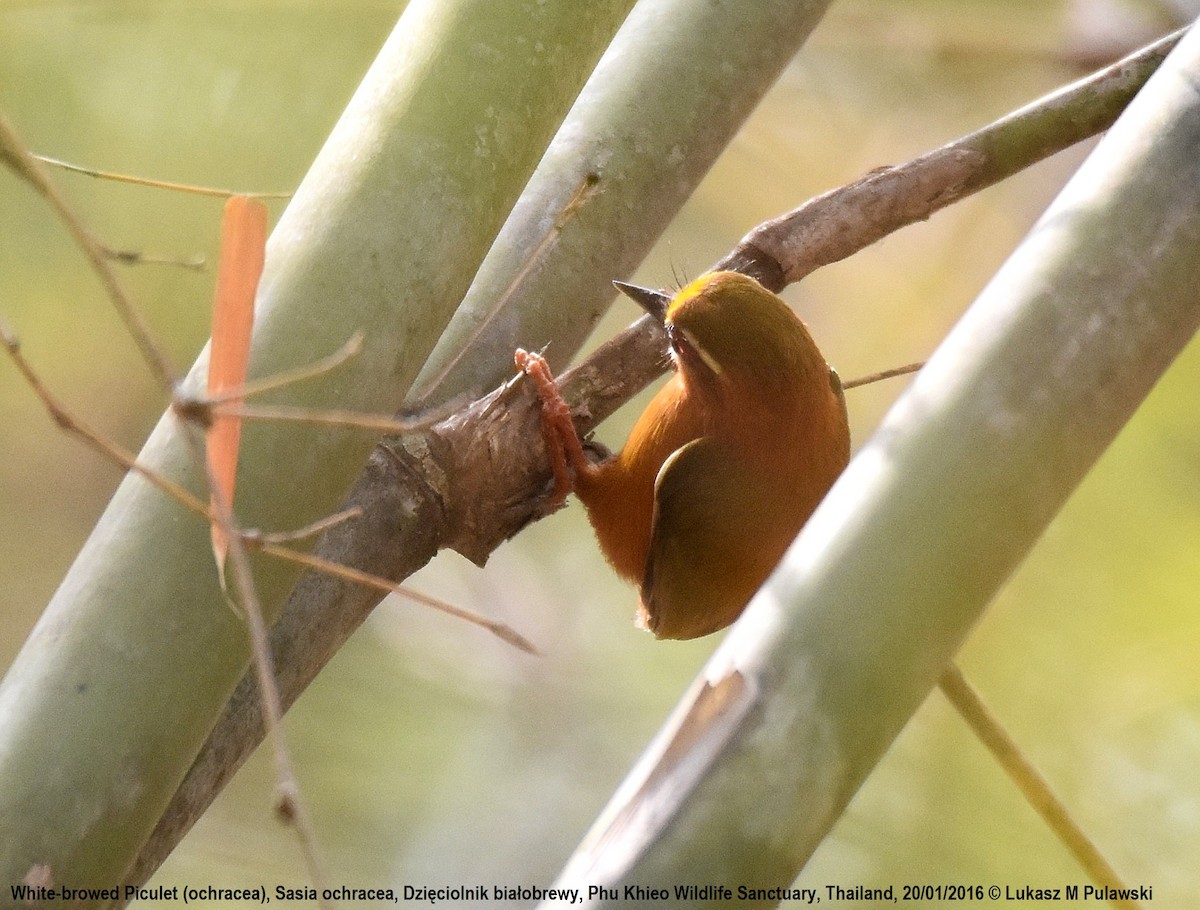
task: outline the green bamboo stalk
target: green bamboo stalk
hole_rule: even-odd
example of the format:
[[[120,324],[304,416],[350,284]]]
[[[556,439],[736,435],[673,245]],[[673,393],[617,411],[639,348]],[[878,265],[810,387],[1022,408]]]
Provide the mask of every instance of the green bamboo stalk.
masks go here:
[[[557,372],[566,366],[614,299],[611,278],[628,278],[822,17],[831,0],[766,0],[750,4],[731,0],[697,3],[693,0],[645,0],[637,5],[597,67],[485,261],[470,290],[414,386],[418,404],[435,405],[465,394],[478,398],[510,375],[514,347],[542,348]],[[578,208],[568,211],[571,201],[591,176],[595,181]]]
[[[284,214],[269,243],[251,370],[258,377],[313,361],[362,329],[367,340],[360,356],[331,376],[289,388],[275,397],[286,404],[388,413],[398,407],[566,111],[633,2],[495,4],[481,0],[414,0],[409,6]],[[59,886],[110,886],[119,880],[183,776],[248,661],[246,628],[221,599],[207,542],[208,529],[137,477],[125,480],[0,687],[0,880],[6,889],[43,865]],[[335,509],[370,451],[370,435],[264,423],[247,427],[243,438],[237,512],[250,525],[272,528],[296,527]],[[196,490],[202,489],[174,418],[166,416],[142,451],[144,462]],[[297,573],[292,568],[257,559],[260,592],[269,619],[276,614]],[[201,389],[205,356],[187,380],[188,389]]]
[[[763,890],[745,903],[772,906],[794,878],[912,713],[923,701],[995,593],[1200,324],[1194,293],[1200,278],[1200,173],[1194,163],[1200,143],[1200,32],[1193,29],[1164,63],[953,331],[835,486],[775,573],[701,673],[693,689],[619,790],[562,874],[561,885],[606,887],[590,906],[617,906],[627,884],[729,882]]]
[[[689,0],[643,0],[630,15],[581,94],[485,260],[463,304],[416,384],[428,386],[424,404],[432,405],[472,390],[491,388],[512,373],[512,349],[554,341],[549,353],[561,363],[576,351],[612,297],[611,277],[627,274],[643,256],[816,23],[828,3],[775,0],[750,6],[733,1],[697,4]],[[336,584],[311,574],[297,586],[272,636],[284,704],[290,705],[383,595],[369,588]],[[262,738],[257,684],[248,672],[126,881],[144,882]],[[360,549],[340,545],[335,558],[391,578],[405,577],[432,557],[437,517],[421,497],[380,493],[368,473],[352,495],[392,532],[386,543],[370,533],[380,525],[368,519],[336,532],[337,541],[356,534]],[[601,175],[594,191],[543,248],[550,227],[591,170]],[[534,267],[522,281],[518,278],[531,261]],[[712,34],[729,36],[714,47]],[[493,305],[503,298],[507,304],[493,313]],[[396,535],[396,522],[411,532]],[[672,157],[674,147],[688,151]]]

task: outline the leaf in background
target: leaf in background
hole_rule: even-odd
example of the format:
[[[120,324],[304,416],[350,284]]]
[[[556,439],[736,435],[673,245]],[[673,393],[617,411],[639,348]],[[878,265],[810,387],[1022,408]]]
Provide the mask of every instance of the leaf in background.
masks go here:
[[[255,295],[263,268],[267,223],[267,209],[263,204],[243,196],[229,197],[224,208],[221,229],[219,263],[213,310],[213,322],[207,392],[211,398],[244,385],[247,371]],[[226,504],[232,504],[235,489],[241,418],[235,414],[214,415],[207,433],[207,454],[214,498],[219,494]],[[225,529],[214,521],[211,531],[214,556],[223,580],[223,568],[228,545]]]

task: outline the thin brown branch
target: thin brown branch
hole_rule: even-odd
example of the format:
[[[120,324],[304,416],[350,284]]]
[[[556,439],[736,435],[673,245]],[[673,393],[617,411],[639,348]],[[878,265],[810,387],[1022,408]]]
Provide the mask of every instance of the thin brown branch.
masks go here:
[[[346,503],[363,509],[360,518],[339,525],[319,543],[317,556],[398,582],[425,564],[440,549],[449,546],[481,565],[495,547],[542,514],[549,470],[539,441],[538,402],[527,383],[513,381],[433,426],[404,434],[378,447]],[[1107,128],[1179,38],[1175,35],[972,134],[904,165],[873,173],[755,229],[716,266],[746,272],[776,291],[822,264],[840,260],[886,235]],[[301,579],[271,635],[285,708],[292,703],[378,602],[378,592],[310,572]],[[244,679],[127,879],[128,884],[143,884],[262,738],[255,684]],[[562,377],[560,384],[581,432],[586,433],[665,370],[664,340],[654,320],[645,316]]]
[[[758,226],[715,266],[752,275],[770,289],[778,291],[824,265],[840,261],[901,228],[926,219],[934,213],[1087,138],[1106,130],[1183,34],[1180,30],[1093,74],[1036,101],[983,128],[903,164],[878,168],[856,181],[813,198],[798,208]]]

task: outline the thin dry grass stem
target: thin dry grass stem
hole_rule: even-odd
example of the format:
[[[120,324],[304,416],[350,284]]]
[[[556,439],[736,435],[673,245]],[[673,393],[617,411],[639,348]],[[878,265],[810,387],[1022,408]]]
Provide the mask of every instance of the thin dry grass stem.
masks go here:
[[[543,237],[531,250],[507,286],[496,298],[490,309],[476,325],[470,335],[461,343],[457,354],[413,396],[414,400],[423,401],[436,389],[463,358],[474,349],[474,343],[496,316],[518,292],[532,271],[554,247],[565,226],[582,208],[595,193],[600,180],[599,174],[589,172],[581,179],[574,192]]]
[[[322,376],[334,370],[361,352],[364,341],[364,334],[360,331],[353,334],[336,352],[300,367],[282,371],[267,377],[248,381],[241,385],[232,387],[219,394],[206,395],[201,401],[202,404],[215,405],[243,398],[251,397],[292,385],[305,380]]]
[[[466,609],[458,607],[371,574],[306,553],[295,551],[263,539],[258,545],[263,552],[342,579],[389,593],[394,593],[439,611],[481,627],[506,642],[529,654],[538,655],[539,651],[530,641],[506,624]]]
[[[897,367],[880,371],[842,382],[843,391],[871,384],[888,379],[910,374],[917,372],[924,366],[925,361],[911,363]]]
[[[265,728],[272,740],[280,786],[313,881],[320,886],[326,881],[311,824],[298,787],[282,730],[282,703],[276,684],[267,630],[245,550],[227,495],[216,479],[201,442],[184,425],[184,434],[198,468],[206,478],[210,497],[209,507],[163,476],[138,464],[137,460],[76,420],[51,394],[22,355],[15,338],[5,330],[3,340],[5,349],[59,425],[76,433],[105,454],[154,483],[189,508],[207,516],[227,537],[237,596],[250,633],[253,658],[261,689]],[[85,253],[156,378],[173,398],[178,380],[129,295],[114,273],[102,248],[51,183],[2,115],[0,115],[0,155],[48,201]],[[218,574],[224,580],[223,566],[217,565]]]
[[[73,415],[48,388],[21,352],[19,339],[0,321],[0,338],[9,357],[56,424],[66,432],[79,438],[100,454],[128,470],[135,472],[188,509],[209,520],[213,519],[212,513],[205,503],[185,488],[139,463],[133,454],[109,440]]]
[[[272,739],[281,790],[289,794],[293,810],[290,817],[297,830],[315,883],[325,882],[315,845],[315,838],[300,796],[281,730],[282,709],[279,694],[275,685],[266,628],[253,584],[240,532],[235,524],[227,502],[214,484],[211,507],[185,489],[156,472],[139,464],[135,456],[109,441],[74,416],[49,390],[22,354],[18,338],[0,321],[0,341],[9,357],[57,425],[66,432],[79,438],[106,457],[137,473],[192,511],[223,527],[230,543],[229,555],[240,604],[250,632],[255,665],[259,672],[264,706],[264,725]],[[201,446],[189,436],[189,441],[200,448],[200,463],[208,467]]]
[[[1054,792],[1046,779],[1027,757],[956,665],[951,664],[939,680],[939,688],[961,717],[1016,785],[1032,808],[1039,814],[1094,881],[1118,892],[1128,893],[1128,889],[1116,871],[1071,815],[1070,811]],[[1120,910],[1142,910],[1139,902],[1116,897],[1108,902]]]
[[[271,742],[276,772],[276,812],[279,818],[295,830],[310,875],[319,896],[325,893],[328,880],[317,843],[315,830],[299,785],[283,729],[283,708],[276,680],[269,636],[242,535],[227,498],[203,452],[203,446],[195,436],[188,434],[206,472],[215,522],[222,530],[228,544],[226,557],[238,601],[249,631],[264,715],[264,727]],[[318,906],[328,907],[330,902],[318,896]]]
[[[116,275],[102,246],[78,218],[44,172],[43,165],[30,154],[2,113],[0,113],[0,156],[17,174],[23,178],[49,203],[85,254],[155,378],[168,391],[176,387],[177,377],[167,358],[155,341],[148,325]]]
[[[265,532],[234,527],[234,533],[244,546],[261,550],[278,558],[360,584],[396,594],[481,627],[527,653],[538,654],[537,649],[523,636],[507,625],[466,609],[459,608],[388,580],[283,547],[283,543],[310,538],[359,515],[361,509],[351,508],[326,517],[296,530],[284,532]],[[0,320],[0,339],[8,355],[56,424],[66,431],[81,438],[95,450],[129,470],[134,471],[191,511],[211,522],[218,520],[215,511],[183,487],[139,463],[134,455],[112,443],[74,416],[45,385],[21,352],[19,340]]]
[[[326,880],[318,854],[314,833],[301,797],[282,732],[281,700],[275,682],[267,631],[251,575],[240,529],[236,526],[227,502],[214,483],[203,452],[203,445],[190,433],[186,434],[198,462],[210,474],[211,506],[162,475],[140,464],[132,454],[112,443],[78,419],[51,393],[21,352],[18,339],[0,321],[0,342],[16,367],[57,425],[66,432],[79,438],[106,457],[137,473],[185,507],[223,529],[229,542],[229,558],[240,607],[239,614],[246,621],[250,634],[255,667],[259,675],[264,713],[264,727],[272,740],[281,793],[286,793],[292,810],[287,816],[295,828],[313,878],[318,887]]]
[[[226,415],[266,421],[297,422],[341,427],[386,434],[397,434],[410,431],[418,426],[413,422],[337,409],[325,410],[283,405],[252,405],[229,403],[222,403],[212,407],[211,412],[216,415]]]
[[[121,250],[115,249],[105,244],[100,244],[104,254],[110,259],[124,265],[166,265],[200,272],[206,270],[207,262],[203,255],[197,253],[187,257],[179,257],[147,254],[136,250]]]
[[[310,538],[359,515],[361,509],[351,508],[326,517],[294,531],[270,532],[234,527],[234,533],[246,548],[258,549],[275,557],[369,587],[396,594],[449,615],[465,620],[486,630],[523,651],[533,654],[540,653],[526,638],[507,625],[469,610],[451,605],[425,594],[376,576],[284,547],[283,543]],[[82,439],[96,451],[125,468],[137,473],[192,512],[211,522],[217,521],[216,511],[186,489],[138,462],[134,455],[112,443],[74,416],[45,385],[21,352],[18,339],[0,321],[0,339],[7,353],[56,424],[65,431]],[[189,435],[189,445],[200,446],[198,442]]]
[[[242,536],[248,546],[255,546],[263,543],[282,544],[314,538],[345,522],[361,516],[363,510],[359,507],[355,506],[330,515],[295,530],[282,532],[261,532],[250,529],[242,529]]]
[[[247,192],[167,181],[87,167],[49,156],[34,153],[30,153],[31,157],[44,164],[74,173],[101,179],[141,186],[214,197],[244,196],[257,199],[287,199],[292,196],[292,192]]]
[[[336,352],[313,363],[229,388],[217,394],[198,396],[177,396],[172,406],[181,417],[207,426],[215,416],[231,416],[259,420],[297,422],[351,428],[378,433],[395,434],[408,432],[424,424],[424,419],[416,421],[335,409],[326,410],[284,405],[261,405],[245,404],[244,399],[323,375],[335,369],[360,352],[364,341],[362,333],[358,331]]]

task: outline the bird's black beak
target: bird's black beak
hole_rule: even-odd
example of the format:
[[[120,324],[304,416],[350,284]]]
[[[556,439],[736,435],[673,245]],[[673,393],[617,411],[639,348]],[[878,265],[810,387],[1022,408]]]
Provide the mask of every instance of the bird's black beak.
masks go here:
[[[637,303],[661,324],[665,324],[666,311],[672,298],[660,291],[642,287],[620,281],[614,280],[613,285],[622,293]]]

